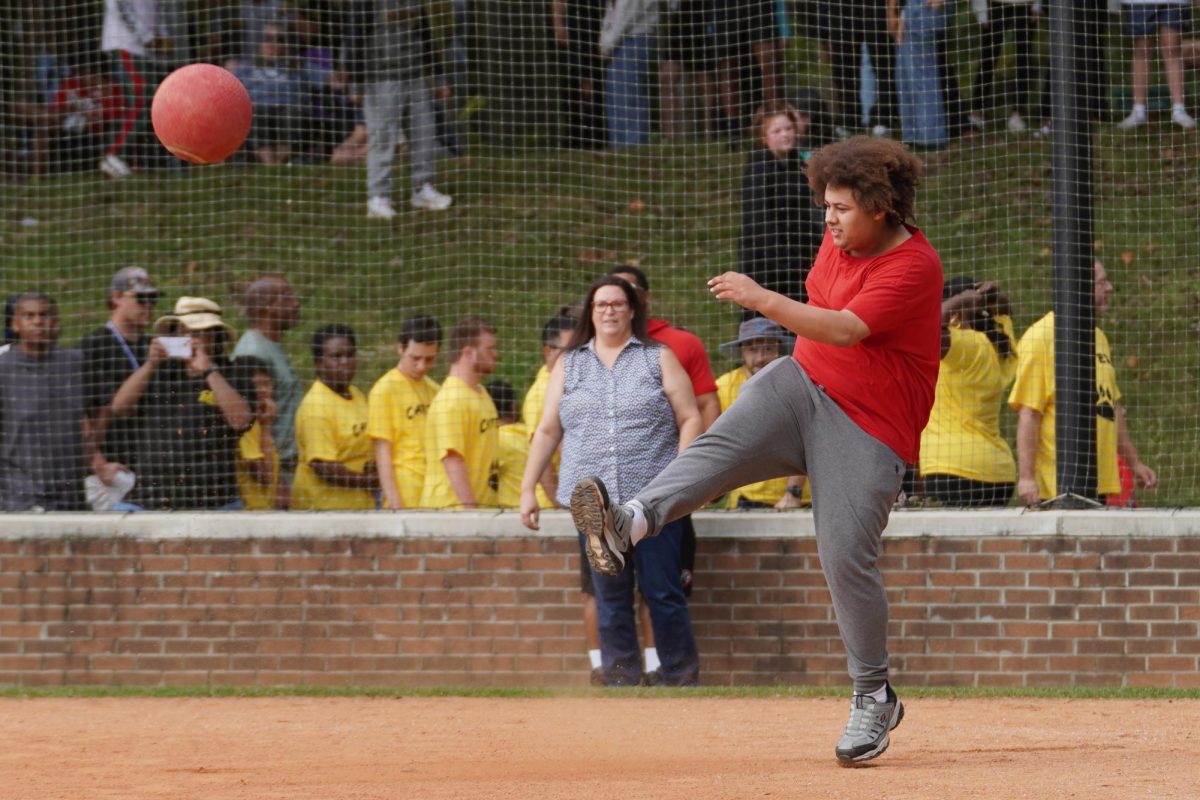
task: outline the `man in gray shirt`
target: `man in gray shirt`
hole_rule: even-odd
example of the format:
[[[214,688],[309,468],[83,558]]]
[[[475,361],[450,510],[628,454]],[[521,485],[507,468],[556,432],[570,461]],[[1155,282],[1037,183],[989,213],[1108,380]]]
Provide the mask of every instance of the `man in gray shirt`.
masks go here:
[[[296,411],[305,392],[281,344],[283,335],[298,324],[300,317],[300,306],[296,293],[285,278],[270,275],[258,278],[247,287],[244,302],[249,329],[241,336],[233,351],[233,357],[252,356],[260,358],[269,365],[274,386],[274,397],[278,415],[272,430],[274,441],[280,460],[280,472],[275,508],[286,511],[290,504],[290,487],[297,457],[294,424]]]
[[[16,345],[0,356],[0,509],[7,511],[86,511],[84,479],[88,469],[88,457],[95,452],[86,433],[83,381],[83,359],[80,351],[58,349],[59,319],[57,304],[44,293],[31,291],[19,294],[15,299],[12,325],[18,340]]]

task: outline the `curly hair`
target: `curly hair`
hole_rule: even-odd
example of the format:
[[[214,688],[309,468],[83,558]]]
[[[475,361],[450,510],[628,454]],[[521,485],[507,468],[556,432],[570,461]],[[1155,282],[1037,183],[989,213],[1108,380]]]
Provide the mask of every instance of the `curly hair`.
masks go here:
[[[857,136],[846,141],[829,144],[813,154],[808,165],[807,175],[815,199],[820,203],[827,186],[851,190],[857,203],[869,213],[887,212],[890,223],[901,224],[913,220],[915,215],[915,196],[923,163],[900,143],[892,139]]]

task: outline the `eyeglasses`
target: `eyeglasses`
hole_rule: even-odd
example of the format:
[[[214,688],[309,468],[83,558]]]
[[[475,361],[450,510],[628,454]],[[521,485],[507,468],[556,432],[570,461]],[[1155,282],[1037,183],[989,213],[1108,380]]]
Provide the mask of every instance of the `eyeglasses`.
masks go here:
[[[626,311],[629,307],[629,302],[626,300],[620,300],[616,301],[597,301],[593,303],[593,311],[602,314],[610,310],[614,312],[619,313]]]
[[[138,304],[152,307],[158,302],[158,296],[154,294],[134,294],[133,296]]]

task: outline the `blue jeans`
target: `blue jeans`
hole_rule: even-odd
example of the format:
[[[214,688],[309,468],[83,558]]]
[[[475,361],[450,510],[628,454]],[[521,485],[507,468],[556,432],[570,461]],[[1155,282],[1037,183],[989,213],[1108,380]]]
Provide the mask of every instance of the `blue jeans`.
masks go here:
[[[639,684],[642,673],[642,661],[634,608],[634,584],[639,587],[649,610],[664,683],[669,686],[694,685],[698,682],[699,659],[686,599],[681,582],[683,524],[677,520],[663,528],[657,536],[645,538],[635,548],[623,571],[613,578],[593,572],[604,675],[609,685],[630,686]]]
[[[614,51],[606,72],[605,99],[608,121],[610,144],[615,147],[644,144],[648,142],[650,133],[649,73],[655,48],[655,37],[648,35],[627,37]]]
[[[937,37],[946,27],[946,8],[928,6],[921,0],[910,0],[903,10],[904,36],[897,61],[897,86],[900,102],[901,122],[904,142],[924,146],[940,146],[949,142],[943,93],[937,66]]]

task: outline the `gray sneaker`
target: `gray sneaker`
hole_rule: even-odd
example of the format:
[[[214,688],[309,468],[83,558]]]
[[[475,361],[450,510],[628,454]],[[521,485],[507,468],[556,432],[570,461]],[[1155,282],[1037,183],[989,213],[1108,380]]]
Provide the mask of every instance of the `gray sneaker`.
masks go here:
[[[838,760],[843,766],[850,766],[873,759],[882,754],[889,745],[889,732],[899,725],[904,715],[903,704],[888,684],[886,701],[881,703],[867,695],[855,694],[852,699],[850,714],[844,733],[837,745],[835,753]]]
[[[585,551],[592,568],[603,575],[615,576],[621,573],[625,564],[625,554],[631,550],[630,527],[631,518],[629,512],[622,507],[612,505],[604,483],[597,476],[582,479],[572,490],[570,508],[575,527],[585,535],[586,543]]]

